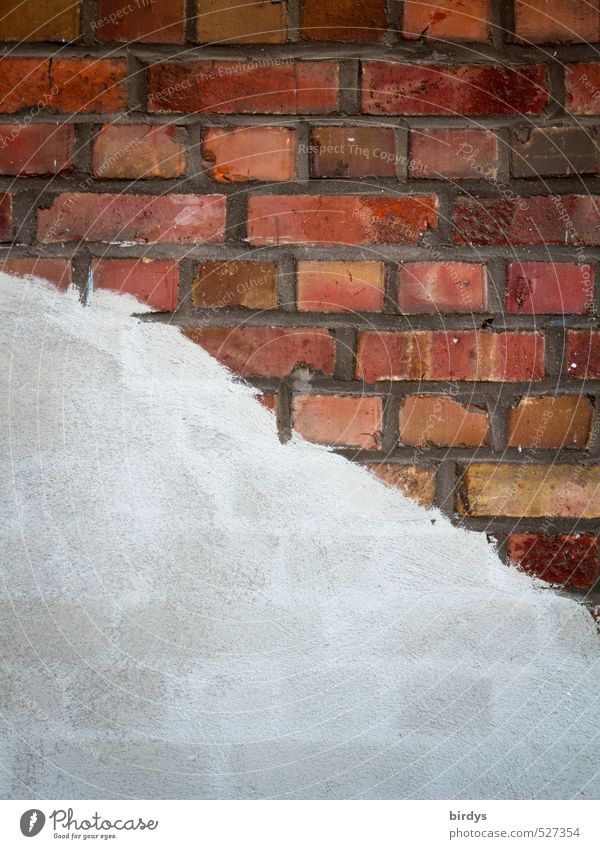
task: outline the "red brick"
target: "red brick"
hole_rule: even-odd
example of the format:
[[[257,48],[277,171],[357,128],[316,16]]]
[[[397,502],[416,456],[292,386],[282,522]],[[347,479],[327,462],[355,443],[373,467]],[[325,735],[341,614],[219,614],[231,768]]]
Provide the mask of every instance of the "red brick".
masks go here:
[[[92,168],[95,176],[104,179],[128,179],[175,178],[185,175],[186,159],[185,137],[183,129],[171,126],[127,125],[105,124],[92,141]]]
[[[598,0],[585,0],[581,3],[574,0],[515,0],[515,29],[517,40],[527,43],[541,44],[546,43],[559,43],[596,42],[600,40],[600,5]]]
[[[498,149],[497,138],[494,133],[478,130],[413,130],[410,135],[410,155],[409,176],[416,179],[489,179],[494,178],[497,174]]]
[[[15,41],[22,42],[45,41],[68,42],[77,38],[80,33],[80,3],[72,0],[4,0],[1,10],[0,27],[0,41]]]
[[[301,27],[301,35],[303,39],[314,40],[361,43],[378,42],[382,40],[387,24],[385,0],[335,0],[335,2],[323,2],[323,0],[304,0]]]
[[[396,143],[394,129],[384,127],[350,127],[328,126],[312,128],[309,149],[311,178],[322,178],[366,177],[371,176],[396,177]]]
[[[430,507],[434,505],[436,485],[436,475],[435,470],[413,466],[408,466],[390,463],[373,463],[366,466],[369,471],[389,486],[399,489],[405,496],[414,500],[423,506]]]
[[[31,258],[16,258],[0,261],[0,271],[20,277],[33,277],[40,278],[51,283],[61,290],[66,291],[72,284],[71,262],[67,259],[59,258],[46,258],[33,257]]]
[[[338,65],[334,62],[296,62],[282,58],[277,65],[263,62],[204,61],[187,64],[168,62],[151,65],[148,70],[148,111],[161,113],[180,112],[202,112],[222,114],[242,113],[289,114],[325,113],[337,110],[339,83]]]
[[[230,369],[242,376],[285,377],[300,366],[332,376],[335,362],[335,346],[333,337],[326,330],[304,328],[244,327],[226,327],[222,328],[187,328],[183,330],[185,335],[210,353]]]
[[[548,397],[522,397],[508,413],[508,445],[515,447],[519,446],[545,449],[567,447],[583,448],[587,444],[590,434],[593,415],[593,407],[587,397],[552,396]]]
[[[71,170],[73,166],[72,158],[75,137],[73,125],[59,125],[41,124],[19,125],[0,125],[0,174],[25,176],[32,175],[51,175]]]
[[[274,2],[270,0],[246,0],[242,6],[238,0],[202,0],[197,17],[197,38],[199,42],[221,45],[235,43],[281,43],[286,41],[287,29],[287,8],[285,0]]]
[[[53,109],[55,97],[50,91],[49,62],[47,58],[19,58],[1,57],[0,62],[0,113],[14,113],[24,109],[37,107],[39,101],[47,105],[47,109]]]
[[[239,127],[235,128],[208,128],[204,134],[203,157],[212,163],[211,177],[218,182],[235,182],[251,180],[268,181],[289,181],[295,179],[296,169],[296,130],[279,127]]]
[[[526,314],[565,314],[569,313],[582,314],[590,311],[593,303],[594,279],[594,268],[589,265],[581,265],[569,263],[515,262],[508,266],[505,304],[507,312]]]
[[[547,104],[549,97],[545,81],[546,69],[545,65],[525,66],[513,68],[494,66],[458,66],[410,65],[380,61],[362,62],[362,111],[367,114],[384,115],[508,115],[539,114]]]
[[[97,259],[92,262],[94,288],[105,289],[133,295],[141,302],[161,311],[171,311],[177,309],[179,286],[179,263],[174,260],[152,260],[144,258],[141,259]]]
[[[127,104],[127,64],[125,60],[52,59],[50,70],[50,88],[58,91],[51,101],[49,108],[56,111],[73,113],[86,112],[113,112],[124,108]]]
[[[517,465],[497,463],[474,463],[466,469],[461,479],[456,506],[459,514],[473,516],[548,517],[552,516],[579,519],[600,517],[600,465],[583,467],[564,465]]]
[[[540,578],[553,585],[584,589],[592,587],[597,578],[598,567],[597,554],[597,541],[593,536],[586,534],[562,535],[553,536],[541,534],[510,534],[508,541],[508,555],[511,561],[527,574]]]
[[[425,231],[437,227],[438,198],[431,196],[391,197],[381,196],[362,196],[260,195],[250,197],[248,205],[248,235],[251,243],[257,245],[296,244],[350,244],[417,243]]]
[[[408,396],[402,400],[399,416],[400,440],[403,445],[418,446],[431,445],[439,447],[455,447],[489,445],[489,416],[485,411],[462,404],[447,396]]]
[[[377,397],[355,397],[312,395],[308,396],[296,396],[293,401],[292,419],[294,428],[307,440],[319,444],[366,449],[376,449],[380,448],[382,425],[382,400]]]
[[[65,193],[55,198],[51,208],[38,210],[38,240],[43,243],[78,241],[114,243],[142,243],[169,242],[199,244],[223,241],[225,225],[225,198],[221,195],[133,195]]]
[[[485,266],[477,264],[445,261],[446,262],[421,262],[400,264],[398,272],[398,309],[404,313],[424,313],[481,312],[487,310],[487,272]]]
[[[359,333],[356,368],[356,378],[371,383],[383,380],[410,380],[427,381],[453,380],[502,382],[507,381],[541,380],[544,375],[544,339],[541,334],[513,332],[498,333],[467,331],[367,332]]]
[[[101,41],[156,43],[183,43],[185,39],[185,7],[184,0],[136,0],[131,4],[124,3],[123,0],[98,0],[96,18],[91,24],[94,36]]]
[[[567,365],[566,370],[569,377],[584,379],[600,379],[600,331],[586,330],[574,330],[568,332],[566,361]]]
[[[565,85],[566,89],[565,106],[568,112],[578,115],[593,115],[600,114],[600,63],[578,63],[565,65]]]
[[[489,0],[437,0],[426,2],[419,0],[405,0],[403,16],[403,37],[409,39],[425,38],[464,41],[488,41],[490,34],[490,17],[491,13]]]
[[[598,197],[585,195],[566,195],[562,196],[541,196],[522,198],[462,198],[457,201],[454,208],[454,242],[459,244],[497,245],[572,244],[600,245],[600,218],[597,207]]]
[[[229,308],[272,309],[277,307],[277,265],[271,262],[233,261],[207,261],[199,264],[193,284],[192,297],[194,305],[204,308],[219,309]]]
[[[268,393],[257,396],[257,400],[265,407],[272,412],[277,413],[278,403],[278,398],[277,394]]]
[[[0,195],[0,241],[11,241],[13,232],[13,217],[12,196],[9,194]]]
[[[366,261],[299,261],[297,271],[297,303],[299,311],[316,312],[344,312],[381,311],[384,299],[385,267],[383,263]]]

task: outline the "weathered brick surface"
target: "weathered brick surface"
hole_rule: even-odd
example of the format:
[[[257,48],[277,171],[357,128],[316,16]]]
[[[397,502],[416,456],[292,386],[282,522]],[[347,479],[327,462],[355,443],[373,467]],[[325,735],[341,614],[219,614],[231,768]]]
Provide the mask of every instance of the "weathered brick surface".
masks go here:
[[[12,196],[9,194],[0,195],[0,241],[10,241],[13,235],[13,209]]]
[[[227,328],[190,328],[183,330],[189,338],[201,346],[235,372],[244,376],[285,377],[299,367],[307,367],[316,372],[332,375],[335,362],[335,347],[333,338],[327,331],[304,328],[231,327]]]
[[[449,397],[439,396],[407,396],[401,403],[399,418],[400,440],[403,445],[420,446],[431,445],[439,447],[448,447],[477,446],[489,444],[489,418],[486,411],[462,404]]]
[[[330,262],[326,261],[302,261],[298,263],[297,276],[297,306],[300,311],[315,312],[346,312],[379,311],[383,308],[385,281],[385,267],[381,262],[363,261]]]
[[[97,17],[92,26],[96,38],[102,41],[181,44],[184,40],[185,30],[185,0],[136,0],[132,3],[126,3],[122,0],[97,0]]]
[[[204,135],[203,156],[211,165],[211,176],[218,182],[238,182],[252,180],[275,182],[293,180],[296,172],[296,132],[287,128],[273,127],[238,127],[232,128],[207,129]]]
[[[403,12],[403,37],[409,39],[417,39],[421,38],[463,41],[488,41],[490,34],[490,19],[491,11],[490,0],[430,0],[426,3],[419,0],[405,0]]]
[[[544,337],[538,333],[521,333],[517,332],[497,333],[470,331],[424,331],[392,333],[367,331],[359,334],[356,365],[356,378],[369,383],[385,380],[433,381],[438,380],[490,381],[495,382],[508,381],[541,380],[544,375]]]
[[[237,0],[203,0],[198,10],[196,25],[196,37],[199,42],[215,45],[246,43],[283,43],[286,39],[287,23],[286,19],[287,5],[285,1],[277,2],[270,0],[248,0],[242,4]]]
[[[18,129],[7,124],[0,126],[0,174],[28,176],[35,175],[51,175],[72,170],[73,166],[72,160],[75,138],[75,134],[73,125],[45,124],[34,124]]]
[[[595,380],[600,379],[600,331],[578,330],[568,331],[566,361],[566,367],[567,375],[572,378],[588,379]]]
[[[530,262],[510,263],[507,270],[507,283],[505,304],[507,312],[525,314],[582,314],[590,311],[593,305],[594,287],[594,267],[587,264]]]
[[[542,65],[501,68],[493,66],[453,66],[413,65],[376,61],[362,62],[362,108],[365,113],[377,115],[511,115],[540,113],[549,101],[546,83],[546,67]]]
[[[219,195],[169,195],[163,196],[66,193],[58,196],[50,209],[38,211],[38,240],[43,243],[80,241],[115,243],[131,242],[144,244],[151,242],[197,243],[218,242],[223,241],[225,220],[225,198]]]
[[[171,126],[133,125],[108,124],[103,126],[94,139],[92,145],[92,169],[95,176],[102,179],[129,179],[174,178],[182,176],[185,172],[186,160],[186,151],[184,130]]]
[[[550,584],[570,588],[590,589],[594,584],[598,576],[597,553],[597,540],[588,534],[559,535],[529,534],[510,534],[508,542],[508,554],[510,561],[519,567],[522,571],[539,578]]]
[[[154,260],[143,258],[139,260],[133,259],[99,259],[92,262],[94,288],[105,289],[133,295],[140,301],[160,311],[171,311],[177,308],[179,287],[179,266],[176,261]]]
[[[0,272],[14,275],[18,277],[33,277],[40,278],[53,284],[63,291],[69,288],[72,282],[72,274],[71,263],[68,259],[35,257],[33,258],[10,258],[0,262]]]
[[[194,280],[192,297],[194,305],[205,308],[222,309],[240,307],[251,309],[274,309],[277,305],[277,266],[271,262],[243,261],[205,261],[198,265]]]
[[[368,469],[387,485],[397,488],[407,497],[415,500],[423,506],[428,507],[433,506],[435,498],[435,470],[416,466],[410,466],[388,463],[375,463],[366,465]]]
[[[398,279],[398,307],[401,312],[410,314],[419,313],[467,313],[485,311],[487,304],[487,274],[485,266],[479,264],[452,262],[436,262],[403,263],[399,266]]]
[[[480,130],[421,129],[410,132],[410,156],[409,175],[416,179],[437,179],[444,178],[452,180],[492,178],[497,175],[498,157],[497,137],[494,133]]]
[[[558,396],[556,397],[523,397],[509,410],[508,423],[508,445],[513,446],[531,447],[544,449],[567,447],[582,448],[587,445],[590,434],[594,410],[588,397],[582,396]]]
[[[600,38],[600,5],[598,0],[586,0],[586,2],[577,2],[573,0],[515,0],[515,31],[518,40],[533,44],[555,43],[597,42]]]
[[[257,245],[302,244],[328,245],[340,243],[347,244],[416,243],[427,229],[436,229],[438,220],[437,198],[430,196],[395,197],[375,196],[329,196],[299,195],[292,196],[259,195],[250,197],[248,205],[248,233],[251,243]]]
[[[513,176],[520,178],[527,178],[549,176],[569,176],[573,174],[596,174],[600,168],[600,158],[596,139],[593,130],[581,127],[566,127],[564,128],[541,128],[521,129],[513,131],[511,145],[512,149],[511,168]]]
[[[456,202],[454,210],[455,242],[459,244],[498,245],[530,245],[541,244],[560,245],[567,244],[600,245],[600,217],[598,213],[598,197],[593,195],[567,195],[563,196],[541,196],[522,198],[493,198],[461,199]]]
[[[124,108],[127,104],[127,65],[125,60],[117,59],[113,60],[105,59],[92,60],[84,59],[61,59],[52,60],[49,70],[50,95],[56,90],[56,94],[51,101],[50,108],[59,112],[114,112]]]
[[[463,474],[457,504],[458,513],[471,516],[558,517],[595,519],[600,517],[600,465],[590,465],[582,469],[566,465],[540,465],[518,466],[507,464],[476,463],[469,466]]]
[[[333,3],[327,3],[320,0],[304,0],[302,7],[301,35],[303,39],[362,43],[382,41],[384,35],[387,21],[385,0],[337,0]]]
[[[78,38],[80,31],[80,4],[71,0],[19,0],[5,0],[1,7],[0,28],[0,41],[36,42],[43,41],[68,42]]]
[[[351,177],[355,178],[375,176],[384,177],[394,177],[396,173],[396,141],[394,129],[384,127],[347,127],[329,126],[327,127],[314,127],[311,132],[309,152],[311,176],[315,178],[338,178]]]
[[[248,113],[287,114],[325,113],[335,111],[338,102],[339,72],[337,62],[297,62],[282,59],[276,64],[267,64],[263,62],[205,61],[183,64],[171,62],[158,63],[148,67],[147,78],[149,112],[163,113],[176,112],[210,112],[222,114]]]
[[[293,399],[292,418],[293,427],[308,441],[326,445],[372,449],[380,447],[382,424],[382,400],[377,397],[355,397],[316,395],[297,396]]]
[[[568,111],[576,115],[593,115],[600,114],[600,63],[596,62],[586,63],[567,64],[565,71],[565,85],[566,91],[565,106]]]

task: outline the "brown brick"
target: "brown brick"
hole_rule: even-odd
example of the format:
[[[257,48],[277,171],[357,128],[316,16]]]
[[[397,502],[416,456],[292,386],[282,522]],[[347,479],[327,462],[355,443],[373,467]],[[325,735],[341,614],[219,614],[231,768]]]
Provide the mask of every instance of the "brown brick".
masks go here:
[[[527,43],[541,44],[546,43],[558,43],[597,42],[600,38],[600,6],[598,0],[586,0],[582,3],[575,0],[515,0],[515,29],[517,40]]]
[[[542,262],[515,262],[508,265],[505,304],[507,312],[519,314],[584,314],[590,312],[593,306],[594,286],[594,267],[586,264]]]
[[[23,41],[27,42],[40,41],[69,42],[79,37],[80,31],[80,3],[73,0],[4,0],[0,13],[0,41]]]
[[[396,147],[395,134],[393,128],[377,127],[349,127],[330,126],[326,127],[314,127],[311,133],[309,150],[311,178],[338,178],[351,177],[356,178],[373,176],[392,177],[396,176]]]
[[[511,67],[474,65],[466,66],[411,65],[382,61],[362,61],[362,112],[374,115],[444,115],[449,116],[472,115],[519,115],[540,113],[548,102],[549,96],[546,84],[546,65]]]
[[[323,0],[303,0],[303,9],[301,31],[301,38],[312,40],[364,43],[382,41],[387,24],[385,0],[335,0],[335,2],[323,2]]]
[[[380,448],[382,424],[382,399],[377,397],[363,397],[310,395],[308,396],[296,396],[293,400],[292,418],[294,428],[307,440],[314,443],[334,446],[359,448],[366,450]]]
[[[296,131],[280,127],[239,127],[235,128],[208,128],[204,134],[203,156],[212,163],[211,177],[218,182],[233,182],[256,180],[273,182],[294,180],[296,171]]]
[[[326,331],[318,329],[301,328],[247,327],[219,328],[184,328],[183,333],[233,371],[243,376],[285,377],[299,367],[305,367],[332,376],[335,362],[335,346],[333,337]]]
[[[477,263],[447,262],[421,262],[400,264],[398,271],[398,307],[401,312],[409,314],[426,313],[462,313],[481,312],[487,310],[487,274],[486,267]]]
[[[25,176],[34,175],[50,175],[73,170],[72,157],[75,139],[74,126],[66,124],[61,125],[43,124],[18,125],[0,125],[0,174]]]
[[[407,497],[413,499],[423,506],[428,507],[433,506],[435,498],[436,478],[435,471],[431,469],[387,463],[375,463],[366,465],[368,469],[385,483],[390,486],[397,488]]]
[[[185,175],[186,153],[184,130],[172,126],[132,125],[105,124],[93,140],[92,168],[95,176],[104,179],[128,179],[175,178]]]
[[[592,330],[573,330],[568,332],[566,360],[566,369],[568,377],[592,380],[600,380],[600,331]]]
[[[101,41],[153,43],[169,43],[182,44],[185,39],[185,0],[133,0],[133,3],[128,3],[123,0],[97,0],[97,15],[91,26],[95,37]]]
[[[560,535],[554,536],[539,534],[510,534],[508,541],[508,558],[523,571],[554,585],[566,587],[587,589],[594,585],[598,574],[597,541],[593,536],[586,534]]]
[[[385,267],[383,263],[366,261],[299,261],[297,272],[297,303],[299,311],[316,312],[345,312],[380,311],[383,306],[385,279]]]
[[[248,204],[248,234],[251,244],[263,246],[282,244],[354,244],[417,243],[426,230],[436,228],[438,220],[438,199],[433,196],[409,196],[405,197],[356,195],[337,196],[329,195],[256,195],[250,197]]]
[[[67,259],[56,258],[28,257],[26,258],[10,258],[0,262],[0,271],[9,274],[19,277],[31,277],[40,278],[51,283],[64,292],[71,286],[72,280],[71,262]]]
[[[477,516],[542,517],[558,517],[591,519],[600,517],[600,465],[591,465],[586,467],[562,465],[520,465],[475,463],[464,471],[457,500],[457,511],[463,515]]]
[[[179,287],[179,263],[174,260],[151,260],[145,257],[141,259],[97,259],[92,262],[94,288],[110,290],[125,294],[131,294],[141,302],[161,311],[172,311],[177,308]]]
[[[287,31],[287,5],[285,0],[248,0],[242,5],[236,0],[199,0],[197,20],[197,41],[204,43],[210,43],[216,46],[231,43],[281,43],[286,41]]]
[[[463,41],[488,41],[490,34],[490,0],[430,0],[426,2],[419,0],[405,0],[403,16],[403,37],[409,39],[424,38]]]
[[[540,333],[459,331],[367,332],[359,333],[356,364],[356,378],[369,383],[386,380],[407,380],[428,381],[451,380],[503,382],[508,381],[541,380],[544,375],[544,337]]]
[[[277,307],[277,266],[271,262],[237,261],[205,261],[198,265],[193,285],[193,304],[203,308],[228,308],[241,307],[251,309],[272,309]]]
[[[409,176],[415,179],[491,179],[497,175],[498,146],[495,133],[479,130],[453,130],[449,129],[435,130],[428,130],[415,129],[410,132],[410,153]]]
[[[403,445],[414,446],[459,447],[489,445],[489,417],[486,411],[470,406],[466,406],[447,396],[436,396],[416,395],[406,397],[402,400],[399,415],[400,440]]]
[[[150,66],[147,73],[148,111],[157,113],[190,112],[225,114],[286,114],[327,113],[337,110],[339,83],[339,71],[337,62],[317,61],[297,61],[282,59],[276,64],[267,64],[263,62],[201,61],[185,64],[171,62],[157,63]]]
[[[592,130],[581,127],[569,127],[567,128],[535,128],[513,131],[512,138],[511,168],[513,176],[519,178],[553,176],[570,176],[574,174],[598,173],[600,163],[597,144]]]
[[[593,408],[588,398],[584,396],[555,396],[551,397],[522,397],[508,413],[508,444],[515,447],[554,448],[568,447],[581,448],[585,447],[588,441],[592,424]]]

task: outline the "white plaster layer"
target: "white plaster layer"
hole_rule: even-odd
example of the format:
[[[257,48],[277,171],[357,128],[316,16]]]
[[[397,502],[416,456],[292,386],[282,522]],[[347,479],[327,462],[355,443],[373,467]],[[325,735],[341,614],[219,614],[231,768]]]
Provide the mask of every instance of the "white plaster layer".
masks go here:
[[[2,597],[0,617],[3,794],[19,798],[237,798],[241,797],[598,798],[598,644],[592,619],[583,608],[502,565],[482,535],[454,528],[437,511],[426,511],[341,457],[297,439],[283,447],[276,438],[272,415],[217,362],[171,327],[129,317],[140,306],[127,297],[97,291],[89,309],[48,287],[2,276],[0,286],[2,381]]]

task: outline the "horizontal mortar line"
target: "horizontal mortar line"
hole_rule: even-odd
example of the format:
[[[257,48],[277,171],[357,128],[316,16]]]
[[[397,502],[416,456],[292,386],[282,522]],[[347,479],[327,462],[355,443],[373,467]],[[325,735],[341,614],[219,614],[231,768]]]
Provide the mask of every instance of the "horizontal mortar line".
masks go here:
[[[584,469],[598,464],[597,458],[587,458],[581,450],[561,449],[530,450],[524,449],[521,453],[515,448],[508,448],[495,451],[488,447],[434,448],[398,445],[391,452],[363,450],[337,446],[335,452],[349,459],[357,459],[360,463],[386,462],[396,460],[412,461],[417,464],[422,463],[438,464],[446,459],[462,465],[485,463],[493,466],[504,465],[512,465],[516,469],[526,466],[551,466],[560,465],[575,466]]]
[[[496,531],[506,533],[541,532],[546,525],[551,524],[550,534],[579,533],[589,533],[596,535],[600,527],[598,519],[586,519],[558,517],[511,517],[501,516],[479,517],[465,517],[455,513],[452,517],[453,524],[462,526],[471,530],[480,531],[486,531],[493,535]]]

